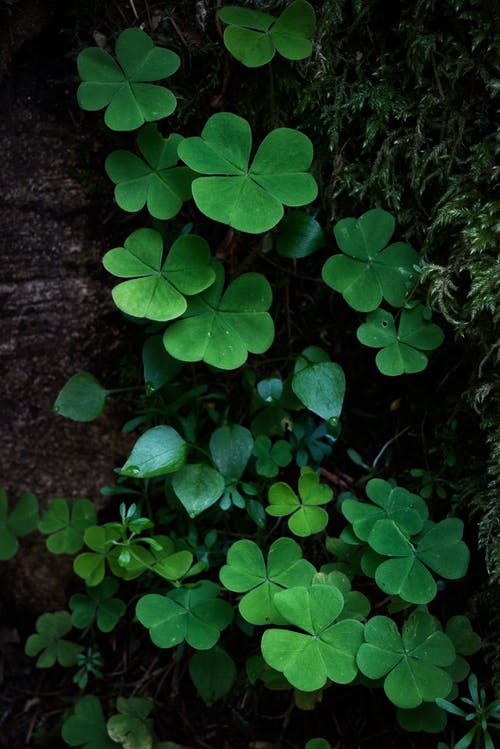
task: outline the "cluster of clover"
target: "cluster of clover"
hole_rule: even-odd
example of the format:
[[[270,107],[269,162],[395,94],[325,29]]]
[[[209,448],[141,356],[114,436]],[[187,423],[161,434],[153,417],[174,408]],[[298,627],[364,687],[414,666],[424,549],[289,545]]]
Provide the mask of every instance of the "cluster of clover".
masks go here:
[[[128,607],[117,595],[121,582],[145,576],[134,614],[159,649],[190,646],[189,672],[199,695],[209,704],[230,692],[238,675],[234,661],[218,641],[239,610],[241,633],[253,634],[263,628],[259,651],[246,660],[246,680],[275,689],[293,689],[297,705],[311,707],[331,684],[380,686],[397,709],[398,720],[406,730],[443,731],[448,711],[466,715],[451,703],[471,669],[464,657],[477,652],[481,642],[466,616],[454,615],[443,625],[428,609],[443,582],[465,576],[470,558],[460,519],[431,520],[424,498],[379,477],[368,480],[364,499],[343,493],[336,504],[347,524],[338,538],[316,536],[327,528],[332,490],[320,481],[317,468],[331,449],[345,394],[345,373],[322,349],[310,345],[297,357],[293,372],[284,382],[278,375],[253,384],[253,397],[259,402],[251,428],[227,422],[213,430],[205,449],[186,437],[191,430],[184,419],[184,436],[170,424],[156,424],[140,436],[120,472],[121,491],[136,495],[132,505],[120,504],[120,521],[98,524],[93,504],[87,500],[55,499],[40,519],[35,496],[26,494],[8,516],[6,495],[0,495],[4,559],[16,553],[18,537],[38,526],[53,553],[75,555],[74,570],[87,589],[70,597],[69,611],[42,614],[25,648],[41,667],[79,665],[74,681],[85,689],[89,678],[102,675],[100,653],[64,638],[73,627],[111,633]],[[306,134],[284,127],[269,132],[252,156],[251,124],[238,115],[224,112],[210,116],[199,137],[163,136],[154,123],[172,114],[177,103],[172,91],[153,83],[173,75],[181,62],[175,53],[155,46],[147,34],[137,28],[125,30],[116,40],[116,60],[101,48],[85,49],[78,57],[80,106],[88,111],[105,109],[104,122],[115,131],[137,130],[137,152],[121,150],[110,153],[105,166],[119,206],[130,213],[146,209],[155,220],[171,220],[191,198],[203,215],[243,233],[264,234],[279,225],[276,251],[283,257],[302,258],[325,246],[325,233],[310,214],[295,209],[315,201],[318,186],[309,171],[314,150]],[[111,292],[119,310],[157,325],[143,346],[145,396],[158,392],[176,377],[184,363],[202,361],[223,371],[238,368],[253,354],[264,354],[273,342],[272,289],[264,275],[244,272],[225,287],[224,266],[211,255],[207,240],[192,233],[190,224],[165,252],[162,233],[149,227],[138,229],[103,257],[104,268],[123,280]],[[381,372],[391,376],[424,370],[428,351],[440,345],[443,335],[415,294],[420,266],[416,251],[401,241],[389,245],[395,226],[390,213],[372,209],[358,219],[341,219],[333,229],[340,251],[325,262],[322,277],[355,311],[368,313],[357,334],[361,343],[380,349],[375,360]],[[265,527],[266,517],[286,518],[290,534],[301,540],[315,535],[329,560],[317,570],[296,539],[282,534],[266,549],[251,539],[239,540],[227,547],[214,531],[184,539],[154,532],[155,522],[138,486],[162,481],[192,520],[211,508],[244,510],[259,529]],[[296,0],[278,17],[244,8],[221,8],[226,49],[243,64],[254,68],[270,62],[276,52],[294,61],[311,55],[315,16],[306,0]],[[98,697],[86,694],[65,716],[62,734],[69,746],[111,749],[121,743],[133,749],[169,749],[177,745],[156,739],[149,700],[118,698],[117,712],[106,721]],[[54,410],[79,422],[99,417],[110,394],[90,373],[77,373],[65,384]],[[371,615],[371,600],[351,587],[356,577],[373,579],[372,590],[384,593],[386,615]],[[304,422],[286,438],[282,424],[301,408],[323,420],[311,429]],[[301,471],[296,490],[283,481],[270,483],[294,458]],[[212,567],[215,549],[226,556],[217,582],[197,577]],[[486,747],[492,746],[486,725],[475,722],[460,749],[483,735]],[[253,474],[268,483],[267,506],[263,506]],[[307,743],[307,749],[330,749],[329,741],[317,738]],[[204,395],[203,387],[180,396],[183,403]],[[380,306],[383,300],[398,310],[399,322]],[[140,415],[129,428],[148,423]],[[487,716],[493,719],[499,710],[495,702]],[[402,612],[405,618],[400,627],[393,618]],[[468,685],[478,693],[473,675]]]

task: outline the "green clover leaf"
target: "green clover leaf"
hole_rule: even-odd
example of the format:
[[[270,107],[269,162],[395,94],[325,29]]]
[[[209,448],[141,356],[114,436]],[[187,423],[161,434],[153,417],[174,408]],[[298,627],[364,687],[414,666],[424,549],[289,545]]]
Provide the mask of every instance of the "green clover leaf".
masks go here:
[[[333,585],[314,585],[309,588],[297,587],[277,593],[274,602],[279,612],[288,623],[306,632],[308,634],[284,629],[271,629],[264,632],[261,644],[262,655],[270,666],[283,673],[293,687],[309,693],[324,686],[328,679],[342,685],[352,682],[357,675],[356,654],[363,640],[363,626],[359,621],[346,619],[336,623],[344,605],[344,599],[341,592]]]
[[[312,346],[305,349],[296,362],[292,379],[292,390],[306,408],[332,424],[336,424],[341,413],[346,387],[345,375],[341,367],[337,364],[331,362],[327,354],[318,347]]]
[[[239,593],[245,593],[239,603],[239,610],[244,619],[252,624],[258,625],[271,623],[281,624],[286,622],[274,605],[274,597],[282,589],[302,585],[309,585],[316,571],[312,564],[302,558],[302,551],[299,545],[292,539],[281,537],[271,545],[268,554],[267,565],[258,545],[250,540],[241,540],[234,543],[230,548],[227,555],[227,564],[220,569],[220,580],[226,589]]]
[[[292,454],[290,444],[284,440],[279,440],[272,444],[270,438],[264,435],[260,435],[256,437],[253,449],[253,454],[256,458],[256,470],[259,475],[269,478],[273,478],[277,476],[280,468],[285,467],[292,461]]]
[[[378,368],[383,374],[390,376],[420,372],[426,368],[428,360],[424,351],[430,351],[440,346],[444,338],[443,330],[427,319],[425,309],[422,305],[418,305],[411,309],[403,309],[397,333],[393,316],[389,313],[381,309],[369,313],[365,322],[358,328],[357,333],[358,340],[364,345],[382,349],[377,355],[375,360]]]
[[[254,441],[251,432],[243,426],[236,424],[229,424],[215,430],[211,435],[209,445],[212,458],[214,462],[221,474],[228,479],[239,480],[244,472],[252,452]]]
[[[324,739],[320,738],[316,738],[308,741],[304,749],[332,749],[330,743]]]
[[[87,586],[92,587],[101,583],[105,575],[106,561],[108,558],[114,542],[118,540],[120,535],[117,529],[104,526],[92,526],[86,529],[83,537],[85,545],[92,551],[88,552],[83,552],[76,557],[73,563],[73,569],[78,576],[85,580]]]
[[[303,466],[298,483],[299,498],[287,483],[281,482],[273,484],[269,490],[268,497],[270,504],[266,509],[267,514],[276,517],[289,516],[288,525],[293,534],[302,537],[306,537],[323,530],[328,522],[328,514],[326,510],[318,506],[329,503],[333,496],[332,490],[327,486],[320,484],[319,478],[311,468]]]
[[[174,428],[163,425],[148,429],[136,442],[130,455],[121,470],[122,475],[140,478],[149,478],[175,472],[184,465],[186,460],[187,444]]]
[[[92,695],[86,695],[80,699],[73,709],[71,713],[64,721],[62,728],[62,738],[69,746],[81,749],[117,749],[118,745],[109,738],[101,705],[99,699]]]
[[[232,607],[226,602],[216,598],[221,587],[209,581],[200,581],[195,588],[179,588],[171,591],[165,596],[154,594],[148,594],[140,598],[136,608],[137,619],[150,631],[150,637],[154,644],[161,648],[173,647],[184,640],[195,649],[208,650],[216,644],[223,629],[228,626],[233,617]]]
[[[185,138],[179,146],[179,156],[192,170],[206,176],[195,179],[192,184],[193,197],[199,210],[210,218],[242,231],[255,234],[267,231],[276,225],[284,215],[283,205],[300,207],[313,201],[317,194],[317,185],[309,170],[313,156],[312,142],[301,132],[287,128],[279,128],[268,134],[259,147],[251,164],[249,162],[252,144],[251,127],[245,119],[230,113],[219,113],[212,116],[207,122],[200,137]]]
[[[445,729],[447,721],[446,712],[439,707],[436,703],[428,702],[424,702],[417,707],[410,709],[406,709],[399,708],[397,711],[397,718],[398,722],[406,731],[413,732],[440,733]]]
[[[371,679],[379,679],[384,677],[384,690],[388,698],[397,706],[403,708],[415,708],[425,701],[432,702],[437,698],[447,696],[452,688],[452,680],[443,668],[450,665],[455,659],[455,650],[450,639],[438,629],[437,621],[426,612],[414,612],[405,623],[401,635],[394,621],[384,616],[373,617],[365,625],[365,643],[361,645],[357,657],[358,667],[363,674]]]
[[[229,52],[240,62],[247,67],[254,68],[262,66],[271,61],[277,51],[284,57],[291,60],[300,60],[310,55],[312,51],[311,39],[315,29],[315,14],[312,6],[304,0],[294,0],[277,19],[270,14],[245,8],[233,6],[223,7],[219,12],[220,19],[228,25],[224,33],[224,43]]]
[[[82,81],[77,92],[79,106],[86,111],[96,111],[106,107],[104,119],[107,126],[114,131],[134,130],[147,122],[161,119],[171,114],[176,106],[176,100],[172,92],[165,88],[150,83],[171,76],[179,68],[180,60],[176,54],[166,49],[155,47],[149,36],[138,28],[131,28],[122,32],[116,41],[115,50],[118,63],[103,49],[96,47],[84,49],[78,56],[77,63],[80,77]]]
[[[115,199],[120,208],[129,212],[139,211],[146,205],[151,216],[163,220],[172,219],[180,210],[183,203],[191,198],[191,183],[194,175],[186,166],[176,166],[178,159],[178,147],[183,137],[177,134],[172,134],[167,138],[163,138],[154,124],[144,125],[139,132],[137,141],[139,150],[144,158],[142,159],[130,151],[121,150],[112,152],[106,159],[105,168],[109,177],[115,184]]]
[[[165,333],[163,339],[166,350],[173,357],[186,362],[203,361],[213,366],[226,370],[239,368],[247,360],[248,352],[257,354],[265,352],[270,346],[274,337],[274,326],[272,318],[267,311],[272,303],[272,291],[269,283],[262,274],[254,273],[246,273],[233,280],[223,295],[224,271],[219,263],[213,262],[217,280],[209,289],[198,296],[189,300],[187,309],[182,319],[171,324]]]
[[[104,409],[107,397],[111,391],[106,390],[93,375],[87,372],[80,372],[69,378],[59,393],[53,407],[54,412],[69,419],[81,422],[93,421],[100,416]]]
[[[344,299],[353,309],[363,312],[369,312],[377,309],[383,298],[394,307],[404,307],[409,286],[415,275],[414,266],[418,261],[418,256],[414,249],[407,244],[399,242],[386,247],[393,233],[395,225],[394,218],[386,211],[374,209],[362,215],[358,220],[351,218],[343,219],[336,224],[334,231],[338,245],[344,254],[338,254],[328,259],[323,267],[322,276],[326,284],[343,295]]]
[[[37,668],[48,668],[53,666],[56,662],[65,667],[75,665],[77,661],[77,655],[83,650],[81,646],[61,638],[73,628],[70,614],[64,610],[52,613],[46,613],[39,616],[36,622],[36,634],[29,635],[25,647],[25,653],[29,656],[39,656],[36,663]]]
[[[370,535],[369,542],[372,549],[379,554],[392,558],[381,562],[376,568],[375,579],[378,586],[385,592],[392,595],[398,595],[404,600],[412,603],[423,604],[430,602],[437,593],[436,583],[428,567],[443,578],[454,580],[463,577],[466,573],[470,556],[468,548],[462,540],[463,522],[456,518],[448,518],[436,524],[430,522],[414,545],[391,519],[382,519],[377,522]]]
[[[120,587],[118,581],[112,578],[105,578],[100,584],[87,590],[87,594],[74,594],[69,600],[69,604],[73,626],[82,629],[89,627],[96,618],[99,631],[107,633],[112,631],[126,610],[126,604],[121,600],[113,597]]]
[[[187,302],[184,295],[194,295],[208,288],[215,281],[215,273],[210,262],[210,251],[207,243],[203,238],[193,235],[181,235],[172,245],[165,259],[163,260],[163,238],[156,230],[145,228],[134,231],[124,242],[124,246],[107,251],[103,259],[103,265],[109,272],[118,277],[131,279],[120,284],[113,289],[113,298],[118,308],[129,315],[159,321],[167,321],[178,317],[184,313],[187,307]]]
[[[0,488],[0,561],[5,561],[12,558],[16,554],[19,547],[17,537],[21,537],[36,529],[38,522],[38,501],[35,495],[27,492],[20,497],[12,512],[8,513],[8,500],[6,491]]]
[[[79,551],[84,545],[84,533],[86,529],[94,524],[96,519],[96,513],[94,505],[88,499],[80,498],[75,500],[62,498],[53,500],[41,518],[38,527],[42,533],[49,534],[46,543],[48,549],[55,554],[73,554]]]
[[[469,674],[470,670],[470,666],[468,662],[463,656],[473,655],[481,648],[481,639],[479,635],[473,631],[470,621],[466,616],[461,615],[457,615],[450,618],[446,625],[445,632],[452,642],[457,653],[455,661],[446,669],[455,683],[463,681]]]
[[[140,698],[131,698],[125,699],[118,696],[116,704],[119,713],[110,717],[106,726],[109,737],[118,743],[125,749],[153,749],[153,720],[147,718],[154,705],[148,700]]]
[[[388,482],[381,479],[371,479],[366,486],[366,493],[373,504],[361,502],[355,499],[347,498],[342,502],[341,511],[352,526],[355,534],[360,540],[369,542],[370,535],[380,520],[385,519],[391,520],[401,531],[409,536],[419,533],[428,517],[428,506],[420,496],[411,493],[401,487],[394,487]]]

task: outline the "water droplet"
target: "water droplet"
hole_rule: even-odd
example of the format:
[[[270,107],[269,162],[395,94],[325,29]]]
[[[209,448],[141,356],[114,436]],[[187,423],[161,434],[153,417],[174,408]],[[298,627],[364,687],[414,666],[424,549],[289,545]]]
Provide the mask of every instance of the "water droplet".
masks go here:
[[[124,472],[129,475],[135,476],[139,474],[140,470],[138,466],[128,466],[125,470]]]
[[[339,418],[337,417],[330,417],[332,418],[328,419],[328,423],[330,426],[334,426],[338,425],[339,421]]]
[[[53,412],[55,413],[59,413],[60,411],[60,407],[56,405],[53,408]]]

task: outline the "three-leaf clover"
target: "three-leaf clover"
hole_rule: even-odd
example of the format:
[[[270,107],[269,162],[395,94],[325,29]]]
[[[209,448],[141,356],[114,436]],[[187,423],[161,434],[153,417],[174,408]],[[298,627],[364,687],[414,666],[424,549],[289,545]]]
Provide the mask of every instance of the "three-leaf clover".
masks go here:
[[[217,598],[221,586],[209,581],[200,581],[195,588],[179,588],[171,591],[165,596],[154,594],[148,594],[140,598],[136,608],[137,619],[149,630],[151,639],[159,648],[169,648],[185,641],[194,648],[200,650],[208,650],[216,644],[222,631],[233,619],[233,608],[226,602]]]
[[[282,13],[278,19],[267,13],[246,8],[233,6],[223,7],[219,12],[220,19],[228,25],[224,33],[224,43],[229,52],[239,61],[249,68],[259,67],[271,61],[277,50],[285,59],[300,60],[310,55],[312,50],[311,38],[315,29],[315,15],[312,6],[304,0],[294,0]]]
[[[404,533],[410,536],[419,533],[428,517],[428,507],[423,499],[401,487],[392,486],[389,482],[376,478],[367,482],[366,492],[372,503],[365,503],[348,497],[342,502],[341,511],[352,525],[355,534],[361,540],[370,542],[370,535],[381,519],[389,519]]]
[[[269,283],[264,276],[258,273],[245,273],[234,280],[223,294],[224,278],[224,271],[220,263],[214,263],[216,279],[212,286],[200,295],[189,300],[187,309],[182,319],[171,324],[165,332],[163,339],[166,351],[179,360],[188,362],[201,361],[221,369],[235,369],[245,363],[249,352],[257,354],[262,353],[270,347],[274,337],[274,326],[272,318],[267,311],[272,303],[272,291]]]
[[[84,546],[84,531],[96,522],[96,513],[94,505],[89,500],[82,498],[74,500],[61,498],[53,500],[41,518],[38,527],[41,532],[48,535],[46,542],[47,547],[53,554],[73,554],[77,552]]]
[[[99,585],[89,588],[86,594],[74,594],[69,600],[69,606],[72,612],[71,618],[74,626],[81,629],[90,626],[95,618],[100,631],[107,633],[112,631],[125,611],[126,607],[124,601],[113,597],[119,589],[119,582],[112,578],[105,578]]]
[[[265,508],[268,514],[275,517],[289,516],[288,525],[291,531],[297,536],[304,537],[320,532],[325,528],[328,522],[328,512],[320,506],[329,503],[333,496],[332,490],[325,485],[321,484],[318,475],[309,467],[302,467],[298,485],[298,497],[289,485],[283,482],[276,483],[271,486],[268,493],[269,505]]]
[[[131,28],[122,32],[116,41],[115,50],[118,63],[106,52],[98,47],[87,48],[78,55],[77,63],[80,77],[82,81],[77,92],[78,102],[81,108],[88,111],[96,111],[106,107],[104,121],[111,130],[122,131],[134,130],[146,122],[158,120],[172,114],[176,105],[176,100],[172,92],[165,88],[151,83],[170,76],[179,68],[180,58],[170,50],[155,47],[149,36],[138,28]]]
[[[119,284],[112,290],[113,298],[118,308],[129,315],[159,321],[167,321],[178,317],[186,311],[187,303],[184,295],[194,295],[208,288],[215,281],[215,273],[210,262],[210,251],[207,243],[203,238],[193,235],[183,235],[175,240],[163,261],[163,240],[161,234],[153,229],[143,228],[135,231],[125,240],[124,246],[108,251],[103,259],[103,265],[109,272],[118,277],[132,279]]]
[[[280,590],[301,585],[309,585],[316,571],[311,563],[302,558],[302,551],[299,545],[291,539],[282,537],[272,544],[268,552],[267,565],[258,545],[250,540],[241,540],[234,543],[230,548],[227,555],[227,564],[220,569],[220,580],[227,589],[239,593],[245,593],[239,603],[239,610],[244,619],[253,624],[259,625],[271,623],[282,624],[286,621],[274,605],[274,597]]]
[[[462,539],[463,529],[463,522],[456,518],[447,518],[435,524],[429,523],[416,542],[412,543],[406,534],[391,520],[387,518],[378,521],[370,534],[369,541],[371,548],[380,555],[392,558],[381,562],[376,569],[375,578],[377,584],[386,594],[397,595],[410,603],[425,604],[432,600],[437,592],[437,585],[428,567],[442,577],[453,580],[463,577],[466,573],[470,556],[468,548]]]
[[[286,622],[304,631],[298,632],[285,629],[270,629],[263,633],[261,647],[264,658],[270,666],[283,673],[293,686],[303,691],[309,692],[323,687],[329,679],[337,683],[344,684],[352,682],[357,675],[356,655],[363,640],[363,626],[359,621],[351,619],[337,620],[344,606],[344,599],[341,592],[333,585],[314,585],[309,588],[297,587],[277,593],[274,602],[276,607]]]
[[[381,308],[368,314],[365,322],[358,328],[357,333],[358,341],[367,346],[382,349],[377,354],[375,360],[378,368],[384,375],[395,376],[405,373],[416,373],[425,369],[429,360],[424,352],[432,350],[440,346],[444,338],[443,330],[427,319],[425,309],[421,304],[410,309],[406,309],[402,311],[397,332],[393,315]]]
[[[6,492],[2,489],[0,492],[0,561],[5,561],[13,557],[16,553],[19,547],[17,538],[26,535],[32,531],[37,527],[38,519],[38,501],[35,495],[28,492],[23,494],[18,501],[12,512],[8,513],[8,500]]]
[[[172,218],[179,212],[183,203],[191,198],[191,184],[194,175],[186,166],[176,166],[178,159],[178,147],[183,137],[177,134],[172,134],[167,138],[163,138],[155,125],[149,124],[140,129],[137,140],[138,147],[144,159],[129,151],[121,150],[112,152],[106,159],[105,168],[109,177],[115,184],[115,199],[120,208],[129,212],[140,211],[146,204],[148,212],[155,218],[164,220]]]
[[[62,666],[66,667],[74,665],[77,660],[77,655],[83,650],[82,646],[61,638],[73,628],[70,614],[64,610],[52,613],[46,613],[39,616],[36,622],[36,633],[29,636],[26,642],[25,651],[28,656],[39,656],[35,665],[39,668],[49,668],[57,662]]]
[[[396,308],[404,306],[409,286],[415,274],[414,266],[418,261],[418,256],[414,249],[407,244],[399,242],[386,246],[392,236],[395,226],[394,218],[388,212],[375,208],[362,215],[358,220],[351,218],[343,219],[335,225],[334,232],[338,245],[344,254],[337,254],[328,259],[323,267],[322,276],[325,283],[335,290],[341,292],[346,302],[357,311],[368,312],[377,309],[383,299]]]
[[[153,749],[153,721],[148,717],[153,707],[152,703],[148,700],[134,697],[126,699],[118,696],[116,704],[118,714],[112,715],[107,722],[107,731],[110,738],[121,745],[125,749]]]
[[[439,697],[446,697],[451,690],[453,681],[443,668],[452,664],[455,658],[455,650],[451,641],[438,627],[437,621],[427,613],[415,611],[403,625],[401,636],[394,621],[384,616],[373,617],[365,625],[365,643],[361,645],[357,657],[357,661],[360,671],[371,679],[379,679],[384,677],[384,690],[388,698],[397,706],[403,708],[415,708],[424,701],[432,701]]]
[[[290,444],[284,440],[278,440],[273,444],[268,436],[260,435],[256,437],[253,449],[253,453],[256,458],[256,470],[259,475],[269,478],[273,478],[277,476],[280,468],[285,467],[292,461],[292,454]]]
[[[99,699],[93,695],[86,695],[79,700],[69,716],[65,718],[62,728],[62,738],[69,746],[81,749],[117,749],[118,745],[109,738],[101,705]]]
[[[288,128],[279,128],[268,134],[259,147],[251,163],[252,135],[249,123],[245,119],[230,113],[217,113],[208,120],[200,137],[185,138],[179,146],[179,156],[192,170],[206,176],[196,178],[192,184],[193,197],[199,210],[213,220],[219,221],[241,231],[255,234],[267,231],[276,225],[284,215],[283,205],[300,207],[313,201],[317,194],[317,185],[309,170],[313,156],[312,142],[301,132]]]

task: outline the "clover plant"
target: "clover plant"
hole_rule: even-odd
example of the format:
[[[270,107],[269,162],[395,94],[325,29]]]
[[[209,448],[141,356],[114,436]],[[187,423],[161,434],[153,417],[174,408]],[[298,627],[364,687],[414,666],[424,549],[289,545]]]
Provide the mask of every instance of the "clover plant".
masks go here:
[[[48,550],[56,554],[73,554],[79,551],[84,543],[84,531],[96,522],[96,512],[93,503],[83,497],[75,500],[61,498],[53,500],[39,521],[38,527],[41,532],[48,535],[46,543]]]
[[[143,126],[138,134],[137,145],[143,159],[132,152],[121,150],[112,152],[106,159],[105,168],[109,177],[115,185],[115,199],[120,208],[128,212],[136,212],[147,206],[148,213],[155,218],[165,220],[170,219],[177,215],[185,201],[191,198],[191,183],[194,175],[186,166],[178,166],[178,147],[183,138],[177,134],[172,134],[165,138],[160,134],[156,125],[150,124]]]
[[[453,663],[455,656],[455,649],[449,637],[439,630],[436,620],[426,612],[415,612],[406,621],[400,634],[394,621],[384,616],[375,616],[366,622],[364,635],[365,641],[358,650],[357,663],[361,672],[372,679],[384,678],[384,690],[389,699],[396,705],[403,708],[413,708],[425,701],[429,702],[449,694],[453,683],[445,668]]]
[[[159,47],[140,29],[127,29],[116,39],[116,62],[104,49],[92,48],[79,54],[79,103],[86,111],[105,109],[104,122],[113,130],[137,130],[138,153],[116,149],[105,161],[119,207],[130,213],[146,207],[153,221],[133,230],[122,244],[104,254],[104,268],[122,280],[112,291],[114,302],[145,333],[138,385],[124,389],[137,394],[139,407],[123,428],[138,435],[118,474],[117,485],[103,490],[112,503],[119,497],[119,518],[102,522],[89,500],[54,499],[38,524],[52,553],[74,555],[73,570],[87,587],[69,598],[69,610],[41,615],[25,647],[40,667],[78,665],[74,682],[82,688],[102,672],[100,639],[120,626],[133,599],[137,627],[145,627],[153,645],[161,649],[176,648],[172,663],[187,654],[192,684],[207,706],[231,693],[238,679],[238,666],[231,656],[244,638],[245,685],[261,681],[266,688],[290,690],[295,706],[313,710],[331,683],[381,687],[397,709],[398,723],[409,731],[442,732],[448,710],[475,723],[458,745],[464,749],[481,735],[488,749],[498,706],[488,707],[471,676],[472,712],[466,713],[451,702],[471,669],[467,659],[481,644],[467,617],[454,613],[444,625],[425,609],[446,581],[464,577],[470,560],[460,519],[443,516],[421,497],[396,484],[379,466],[355,463],[369,473],[356,482],[341,472],[343,450],[340,417],[348,426],[355,404],[342,416],[346,387],[344,369],[330,358],[329,331],[315,331],[324,349],[289,335],[288,344],[254,366],[247,356],[267,353],[274,341],[273,290],[267,278],[251,268],[277,264],[277,319],[283,287],[291,310],[283,265],[321,251],[328,239],[315,216],[296,209],[314,201],[318,190],[311,168],[314,147],[306,134],[284,126],[271,131],[254,150],[251,123],[237,114],[222,111],[209,117],[198,136],[164,135],[155,123],[174,112],[174,94],[157,83],[173,74],[181,62],[175,54]],[[386,210],[373,209],[356,218],[339,219],[333,229],[340,251],[325,261],[321,277],[357,312],[369,313],[356,332],[360,343],[380,350],[375,360],[380,371],[391,376],[422,371],[444,335],[420,300],[418,284],[422,263],[414,249],[403,242],[391,243],[396,221]],[[227,6],[220,10],[226,48],[249,68],[270,62],[276,52],[296,61],[311,55],[315,12],[306,0],[295,0],[278,17],[248,8]],[[66,713],[61,734],[68,745],[85,749],[177,749],[177,744],[156,740],[150,700],[120,697],[107,722],[98,698],[87,694]],[[68,379],[53,407],[62,416],[85,423],[99,417],[111,393],[91,373],[81,372]],[[9,516],[5,492],[0,492],[0,559],[9,559],[17,549],[17,538],[33,529],[39,519],[36,498],[26,494]],[[229,226],[213,258],[204,235],[217,238],[221,228],[208,220]],[[312,738],[305,749],[330,749],[327,739]],[[63,639],[73,625],[79,629],[82,645]],[[193,218],[185,204],[191,196],[202,215]],[[339,529],[337,538],[322,534],[330,520]],[[293,485],[292,460],[301,468],[296,491]],[[344,489],[335,506],[330,484]],[[352,493],[366,482],[366,500]],[[394,315],[379,307],[384,301],[396,309]],[[345,348],[338,344],[334,353],[341,361]]]
[[[328,679],[340,684],[351,683],[357,675],[356,654],[363,641],[363,625],[353,618],[336,621],[344,606],[344,599],[340,591],[334,585],[313,585],[309,588],[297,587],[276,593],[273,603],[285,622],[305,631],[305,633],[284,629],[268,629],[262,637],[262,654],[269,665],[282,672],[293,686],[304,691],[312,691],[323,687]]]
[[[289,516],[288,525],[294,535],[305,537],[323,530],[328,522],[328,513],[321,505],[327,504],[333,498],[333,491],[328,487],[321,483],[316,473],[308,467],[302,467],[298,485],[298,497],[289,485],[283,482],[275,483],[270,487],[268,496],[269,504],[265,509],[269,515],[277,517]]]
[[[159,321],[167,321],[181,316],[187,309],[186,295],[195,295],[211,286],[215,280],[215,273],[210,263],[210,250],[204,238],[192,235],[181,235],[172,245],[165,258],[163,258],[163,241],[159,232],[145,228],[134,231],[124,242],[124,246],[108,251],[103,259],[104,266],[110,273],[121,278],[131,279],[120,284],[113,289],[113,298],[117,307],[129,315]]]
[[[341,292],[346,302],[355,310],[365,312],[376,310],[384,298],[393,307],[402,307],[405,303],[408,291],[416,275],[414,268],[418,261],[418,254],[407,244],[399,242],[386,246],[392,237],[395,227],[395,221],[392,215],[383,210],[375,209],[362,215],[359,219],[347,218],[337,222],[334,228],[335,237],[343,254],[334,255],[325,263],[322,273],[324,281],[335,290]]]
[[[267,13],[237,6],[225,6],[219,12],[219,17],[227,26],[224,32],[224,43],[229,52],[240,62],[251,68],[259,67],[271,61],[277,51],[284,57],[291,60],[302,60],[313,52],[311,39],[315,29],[315,15],[312,6],[305,0],[294,0],[277,18]]]
[[[416,373],[425,369],[428,362],[427,351],[431,351],[441,345],[444,335],[440,327],[429,321],[425,308],[421,304],[410,309],[406,309],[402,311],[397,331],[393,315],[381,308],[367,315],[366,321],[357,329],[357,336],[361,343],[367,346],[382,349],[377,354],[375,359],[377,366],[382,373],[389,376],[396,376],[405,373]]]
[[[83,650],[82,646],[62,638],[71,630],[73,626],[70,614],[65,611],[58,611],[53,613],[45,613],[38,617],[36,623],[36,633],[29,636],[26,642],[25,649],[26,654],[30,656],[38,656],[36,663],[38,668],[48,668],[53,666],[56,662],[65,667],[75,665],[77,661],[77,655]]]
[[[176,106],[176,98],[167,88],[150,83],[168,77],[175,73],[181,63],[179,57],[169,50],[156,47],[148,35],[139,29],[127,29],[118,36],[115,47],[117,62],[104,50],[98,47],[85,49],[79,55],[77,61],[79,74],[82,81],[77,91],[78,102],[81,108],[88,111],[94,111],[106,108],[104,120],[109,129],[119,131],[134,130],[146,122],[158,120],[171,114]]]
[[[265,352],[270,346],[274,337],[274,325],[268,310],[272,302],[272,290],[265,277],[257,273],[246,273],[235,279],[223,294],[224,272],[222,266],[214,261],[216,280],[209,289],[188,301],[187,309],[181,320],[172,323],[165,332],[163,340],[167,352],[173,357],[185,362],[203,361],[221,369],[234,369],[245,363],[249,352],[256,354]]]
[[[141,624],[148,629],[153,643],[161,648],[169,648],[185,640],[189,645],[199,650],[208,650],[216,644],[222,631],[231,622],[233,615],[232,606],[217,597],[221,587],[207,580],[198,582],[195,588],[181,588],[171,591],[164,596],[156,594],[148,594],[140,598],[136,608],[136,615]]]
[[[245,594],[239,602],[239,610],[244,619],[252,624],[284,623],[286,621],[274,604],[274,599],[277,593],[286,588],[310,584],[316,570],[310,562],[302,558],[302,551],[299,545],[291,539],[281,537],[272,544],[268,553],[267,564],[258,545],[250,540],[238,540],[229,549],[227,555],[227,564],[220,569],[220,579],[225,588],[232,591]]]
[[[8,511],[8,500],[6,491],[0,488],[0,561],[5,561],[12,558],[17,552],[19,547],[18,538],[24,536],[33,531],[37,527],[38,521],[38,501],[35,495],[28,492],[24,493],[19,499],[16,505],[10,513]]]
[[[278,128],[267,135],[260,145],[251,163],[252,135],[249,123],[241,117],[231,113],[218,113],[209,118],[199,137],[186,138],[180,144],[178,150],[180,158],[193,171],[206,176],[198,177],[192,183],[193,198],[200,211],[210,218],[242,231],[254,234],[262,233],[276,226],[284,214],[283,206],[301,206],[312,202],[317,197],[317,185],[309,170],[313,156],[313,147],[308,137],[299,131],[288,128]]]

